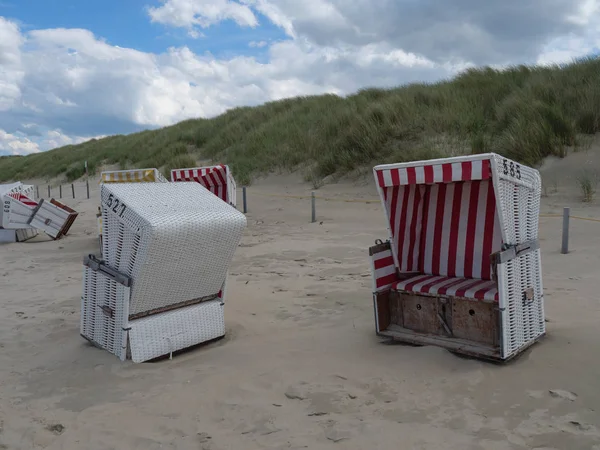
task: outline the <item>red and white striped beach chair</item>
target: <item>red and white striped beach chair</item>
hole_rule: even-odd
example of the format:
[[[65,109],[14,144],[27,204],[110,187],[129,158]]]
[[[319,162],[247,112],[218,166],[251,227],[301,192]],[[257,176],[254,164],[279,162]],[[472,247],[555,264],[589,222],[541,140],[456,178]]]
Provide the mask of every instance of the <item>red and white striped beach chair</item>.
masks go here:
[[[219,164],[219,165],[194,168],[176,169],[171,170],[171,182],[194,181],[200,184],[227,203],[231,204],[232,206],[236,207],[236,184],[228,165]]]
[[[374,166],[374,176],[386,215],[390,238],[385,242],[378,241],[369,251],[373,274],[373,290],[376,330],[379,335],[414,344],[437,345],[459,353],[495,360],[508,360],[535,342],[545,334],[545,327],[540,253],[538,241],[538,226],[541,191],[541,180],[538,171],[495,154],[471,156]]]

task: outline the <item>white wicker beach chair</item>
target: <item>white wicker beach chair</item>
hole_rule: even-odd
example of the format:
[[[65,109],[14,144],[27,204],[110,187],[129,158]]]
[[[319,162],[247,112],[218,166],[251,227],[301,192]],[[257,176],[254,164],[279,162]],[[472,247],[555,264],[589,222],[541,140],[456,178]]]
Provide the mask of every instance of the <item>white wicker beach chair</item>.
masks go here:
[[[227,272],[246,225],[246,217],[195,182],[168,183],[145,183],[103,184],[101,190],[103,229],[103,262],[88,256],[85,263],[82,302],[81,329],[82,336],[123,359],[129,356],[134,362],[141,362],[207,341],[224,336],[224,304]]]
[[[541,191],[541,180],[538,171],[495,154],[471,156],[374,166],[374,176],[386,215],[390,238],[385,242],[378,241],[369,251],[372,265],[376,331],[379,335],[410,343],[436,345],[463,354],[500,361],[509,360],[545,335],[545,324],[540,252],[538,240],[538,227]]]
[[[192,168],[178,169],[171,170],[171,182],[188,181],[194,181],[199,183],[224,201],[236,207],[236,195],[237,189],[235,180],[228,165],[221,165]]]

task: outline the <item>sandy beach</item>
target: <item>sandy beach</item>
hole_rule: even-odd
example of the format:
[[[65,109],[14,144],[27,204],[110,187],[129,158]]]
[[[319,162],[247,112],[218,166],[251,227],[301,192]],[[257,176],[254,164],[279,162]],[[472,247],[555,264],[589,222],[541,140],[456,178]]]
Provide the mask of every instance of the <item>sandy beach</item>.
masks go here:
[[[248,227],[230,269],[225,314],[228,335],[220,341],[157,362],[132,364],[91,346],[78,335],[83,255],[99,251],[95,213],[99,204],[97,183],[92,183],[91,199],[63,199],[80,214],[68,236],[56,242],[42,234],[29,242],[0,245],[0,449],[125,450],[333,449],[512,450],[600,450],[600,305],[598,298],[600,255],[600,222],[572,219],[569,255],[560,255],[561,218],[543,216],[540,226],[548,335],[518,359],[504,366],[461,358],[439,348],[386,345],[375,335],[368,252],[375,239],[387,239],[384,215],[370,178],[364,183],[343,182],[323,186],[316,194],[338,201],[317,200],[317,223],[310,223],[310,199],[283,196],[309,196],[311,187],[293,176],[272,176],[248,188]],[[584,204],[579,200],[572,169],[590,160],[599,168],[598,151],[549,162],[543,169],[545,180],[558,179],[543,198],[542,214],[561,214],[563,206],[571,206],[573,215],[600,218],[600,203]]]

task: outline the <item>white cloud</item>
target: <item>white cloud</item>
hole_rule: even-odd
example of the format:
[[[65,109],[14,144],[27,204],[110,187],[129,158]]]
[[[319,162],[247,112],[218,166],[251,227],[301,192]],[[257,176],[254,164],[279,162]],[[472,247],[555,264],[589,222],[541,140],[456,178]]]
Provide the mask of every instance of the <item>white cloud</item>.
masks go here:
[[[17,25],[7,20],[0,16],[0,111],[5,111],[9,109],[19,100],[21,93],[20,88],[20,84],[24,75],[21,66],[21,55],[20,50],[23,40]]]
[[[265,41],[251,41],[247,44],[252,48],[262,48],[269,44]]]
[[[189,29],[192,37],[199,37],[199,32],[193,29],[196,25],[205,28],[225,20],[234,20],[239,26],[250,27],[254,27],[258,25],[257,18],[248,6],[229,0],[162,0],[162,6],[147,8],[152,21],[168,25],[179,27],[184,27]]]
[[[36,153],[40,151],[38,145],[26,137],[19,136],[5,132],[4,130],[0,129],[0,150],[7,154],[14,155],[23,155],[31,153]]]
[[[19,155],[24,155],[48,150],[54,148],[72,144],[78,144],[86,141],[92,139],[91,137],[78,137],[80,136],[71,137],[64,134],[59,130],[52,130],[44,132],[42,135],[34,136],[27,136],[22,132],[11,134],[0,128],[0,154]],[[23,124],[21,128],[28,129],[37,128],[37,124]],[[96,136],[97,139],[103,136]]]
[[[382,0],[378,2],[355,0],[162,0],[147,9],[149,20],[186,30],[191,37],[205,39],[200,30],[231,19],[241,27],[258,27],[260,20],[269,20],[282,29],[289,39],[281,41],[248,41],[250,48],[264,48],[262,59],[244,56],[217,58],[210,54],[196,54],[186,46],[168,49],[158,55],[112,45],[85,29],[46,29],[24,32],[13,22],[0,17],[0,121],[4,133],[0,139],[0,153],[36,151],[79,141],[89,136],[130,132],[141,128],[167,125],[192,117],[210,117],[236,106],[257,104],[290,96],[326,93],[349,94],[363,87],[377,86],[388,87],[414,81],[432,81],[447,77],[474,64],[542,63],[567,61],[600,47],[599,0],[505,0],[501,2],[483,2],[472,0],[448,0],[445,8],[435,7],[433,0]],[[25,127],[32,122],[41,126]]]

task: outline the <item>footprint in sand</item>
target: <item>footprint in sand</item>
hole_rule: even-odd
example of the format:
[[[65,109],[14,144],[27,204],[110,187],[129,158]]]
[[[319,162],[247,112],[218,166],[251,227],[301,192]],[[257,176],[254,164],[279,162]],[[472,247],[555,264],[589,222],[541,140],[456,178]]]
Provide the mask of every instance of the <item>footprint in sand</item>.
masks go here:
[[[567,399],[565,400],[575,401],[577,398],[577,394],[574,393],[569,391],[557,389],[553,390],[549,390],[549,395],[555,398]]]

